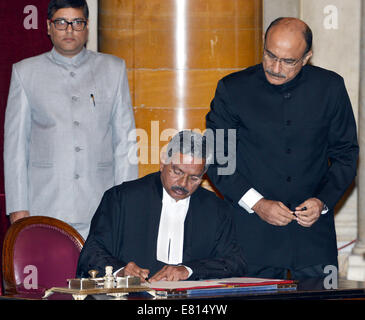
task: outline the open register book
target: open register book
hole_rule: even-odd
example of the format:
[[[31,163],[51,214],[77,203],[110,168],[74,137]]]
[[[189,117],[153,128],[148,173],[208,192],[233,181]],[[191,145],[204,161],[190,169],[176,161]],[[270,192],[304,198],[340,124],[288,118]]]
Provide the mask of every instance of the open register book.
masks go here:
[[[187,295],[191,296],[198,295],[211,295],[228,294],[257,291],[280,290],[296,290],[296,282],[293,280],[267,279],[259,278],[235,277],[237,278],[230,278],[195,281],[159,281],[146,284],[150,289],[155,290],[157,295]]]

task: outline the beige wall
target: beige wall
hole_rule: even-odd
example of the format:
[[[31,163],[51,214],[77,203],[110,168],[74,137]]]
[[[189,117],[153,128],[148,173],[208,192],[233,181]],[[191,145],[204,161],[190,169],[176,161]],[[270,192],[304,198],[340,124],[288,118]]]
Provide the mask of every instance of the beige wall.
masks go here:
[[[275,19],[279,17],[299,17],[300,12],[300,0],[263,0],[263,29],[266,30],[270,23]]]

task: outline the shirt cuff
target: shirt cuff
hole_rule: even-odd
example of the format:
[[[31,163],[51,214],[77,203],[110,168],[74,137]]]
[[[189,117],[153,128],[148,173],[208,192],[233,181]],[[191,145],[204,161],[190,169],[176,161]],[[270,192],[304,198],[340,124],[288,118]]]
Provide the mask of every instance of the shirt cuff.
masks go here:
[[[326,214],[329,210],[329,208],[325,205],[327,204],[323,204],[323,209],[321,213],[322,214]]]
[[[186,268],[189,274],[188,277],[189,278],[193,273],[192,269],[184,265],[181,266],[184,266]]]
[[[252,188],[248,190],[239,201],[238,204],[248,212],[251,213],[253,213],[252,207],[260,200],[264,197],[258,192],[254,189]]]

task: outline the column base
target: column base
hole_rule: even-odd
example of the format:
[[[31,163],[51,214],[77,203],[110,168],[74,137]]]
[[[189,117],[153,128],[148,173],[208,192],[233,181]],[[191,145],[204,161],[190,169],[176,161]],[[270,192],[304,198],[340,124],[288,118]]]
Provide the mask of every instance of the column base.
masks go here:
[[[363,281],[365,281],[365,261],[364,256],[362,253],[361,255],[352,253],[348,258],[348,262],[347,277],[348,280]]]

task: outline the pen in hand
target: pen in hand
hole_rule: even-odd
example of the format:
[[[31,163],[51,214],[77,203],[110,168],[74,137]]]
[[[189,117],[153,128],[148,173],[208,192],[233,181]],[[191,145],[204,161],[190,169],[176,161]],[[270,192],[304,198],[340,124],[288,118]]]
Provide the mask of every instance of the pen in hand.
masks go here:
[[[94,107],[96,106],[95,103],[95,99],[93,94],[90,94],[90,97],[93,103]]]
[[[307,207],[305,206],[301,208],[300,211],[306,211],[307,209]],[[295,211],[294,209],[293,214],[296,218],[297,216],[295,213]]]

